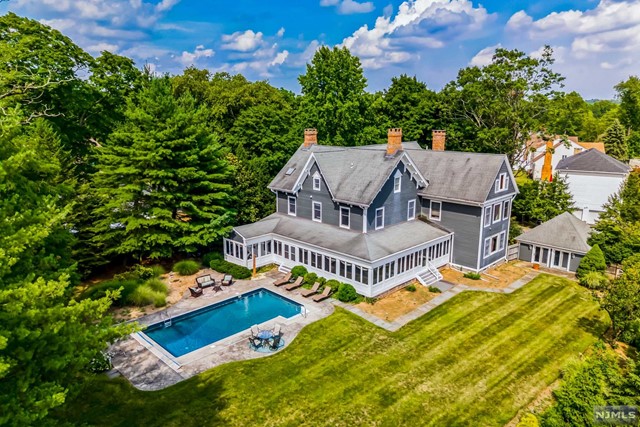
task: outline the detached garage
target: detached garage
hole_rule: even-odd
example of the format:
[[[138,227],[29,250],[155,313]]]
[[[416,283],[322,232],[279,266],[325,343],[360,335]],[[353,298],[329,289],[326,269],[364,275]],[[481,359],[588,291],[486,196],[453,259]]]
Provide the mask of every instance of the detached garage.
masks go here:
[[[539,264],[544,267],[575,272],[582,258],[590,249],[587,240],[591,231],[590,226],[569,213],[564,213],[515,238],[519,244],[519,259],[525,261]]]

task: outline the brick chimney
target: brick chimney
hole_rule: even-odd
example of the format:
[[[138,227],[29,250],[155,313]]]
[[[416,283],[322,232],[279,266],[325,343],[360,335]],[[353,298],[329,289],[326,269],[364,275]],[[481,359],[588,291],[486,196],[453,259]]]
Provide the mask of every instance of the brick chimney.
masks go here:
[[[432,150],[435,151],[445,151],[446,131],[444,130],[433,130],[432,133]]]
[[[394,156],[398,151],[402,151],[402,128],[389,128],[388,131],[388,141],[386,153],[386,156]]]
[[[312,145],[316,145],[317,143],[317,130],[314,128],[309,128],[304,130],[304,141],[303,145],[305,149],[309,149]]]

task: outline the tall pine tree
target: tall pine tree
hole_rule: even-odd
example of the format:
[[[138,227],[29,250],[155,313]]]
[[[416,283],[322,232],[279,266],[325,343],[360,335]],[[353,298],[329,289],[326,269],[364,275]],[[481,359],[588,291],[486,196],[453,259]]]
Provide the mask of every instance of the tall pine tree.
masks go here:
[[[105,253],[132,256],[138,259],[169,257],[178,252],[192,253],[217,241],[229,230],[232,213],[230,209],[230,169],[217,138],[207,130],[205,107],[197,107],[193,97],[187,92],[175,98],[169,77],[154,78],[134,98],[129,100],[124,123],[116,129],[98,156],[98,172],[95,177],[95,186],[99,201],[96,226],[96,241],[102,245]]]
[[[607,129],[603,138],[607,154],[619,160],[624,161],[628,159],[628,151],[624,127],[620,123],[616,118],[608,129]]]

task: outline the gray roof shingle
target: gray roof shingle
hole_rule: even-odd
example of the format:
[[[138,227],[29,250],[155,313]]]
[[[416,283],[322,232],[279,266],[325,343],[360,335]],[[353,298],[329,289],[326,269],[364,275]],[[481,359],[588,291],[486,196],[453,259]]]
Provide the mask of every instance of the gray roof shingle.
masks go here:
[[[565,212],[538,226],[524,233],[515,239],[520,242],[537,244],[554,248],[563,249],[578,253],[585,254],[592,248],[587,244],[587,240],[591,231],[591,227],[570,213]]]
[[[257,237],[270,233],[323,248],[334,252],[348,255],[369,262],[378,260],[435,239],[446,236],[451,233],[439,227],[434,226],[419,220],[405,222],[379,230],[374,233],[362,233],[345,229],[341,229],[331,225],[278,213],[274,213],[260,221],[251,224],[235,227],[235,231],[246,239]]]
[[[403,155],[398,155],[390,159],[385,157],[386,144],[358,147],[336,147],[316,145],[307,150],[300,148],[291,158],[270,184],[269,189],[291,192],[303,173],[312,153],[335,200],[363,206],[369,206]],[[462,152],[424,150],[415,142],[403,142],[403,152],[416,166],[419,172],[430,184],[418,194],[428,197],[457,200],[477,204],[485,201],[502,166],[507,160],[505,155]],[[286,176],[286,170],[295,169],[292,174]]]
[[[569,170],[574,171],[599,172],[625,174],[632,169],[624,163],[593,148],[561,160],[556,167],[556,171],[565,171]]]

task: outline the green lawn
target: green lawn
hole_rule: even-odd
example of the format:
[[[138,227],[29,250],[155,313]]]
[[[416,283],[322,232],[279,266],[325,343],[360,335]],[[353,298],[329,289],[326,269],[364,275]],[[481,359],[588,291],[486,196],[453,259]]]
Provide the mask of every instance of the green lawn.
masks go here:
[[[56,416],[80,424],[119,426],[190,426],[213,425],[253,426],[266,425],[390,425],[503,425],[557,377],[563,365],[584,350],[602,334],[607,321],[587,292],[568,280],[542,274],[533,282],[511,295],[465,292],[394,333],[390,333],[340,308],[332,315],[305,328],[287,349],[273,356],[257,360],[226,364],[159,392],[140,392],[121,379],[113,381],[101,378],[88,385],[76,400],[70,403]]]

